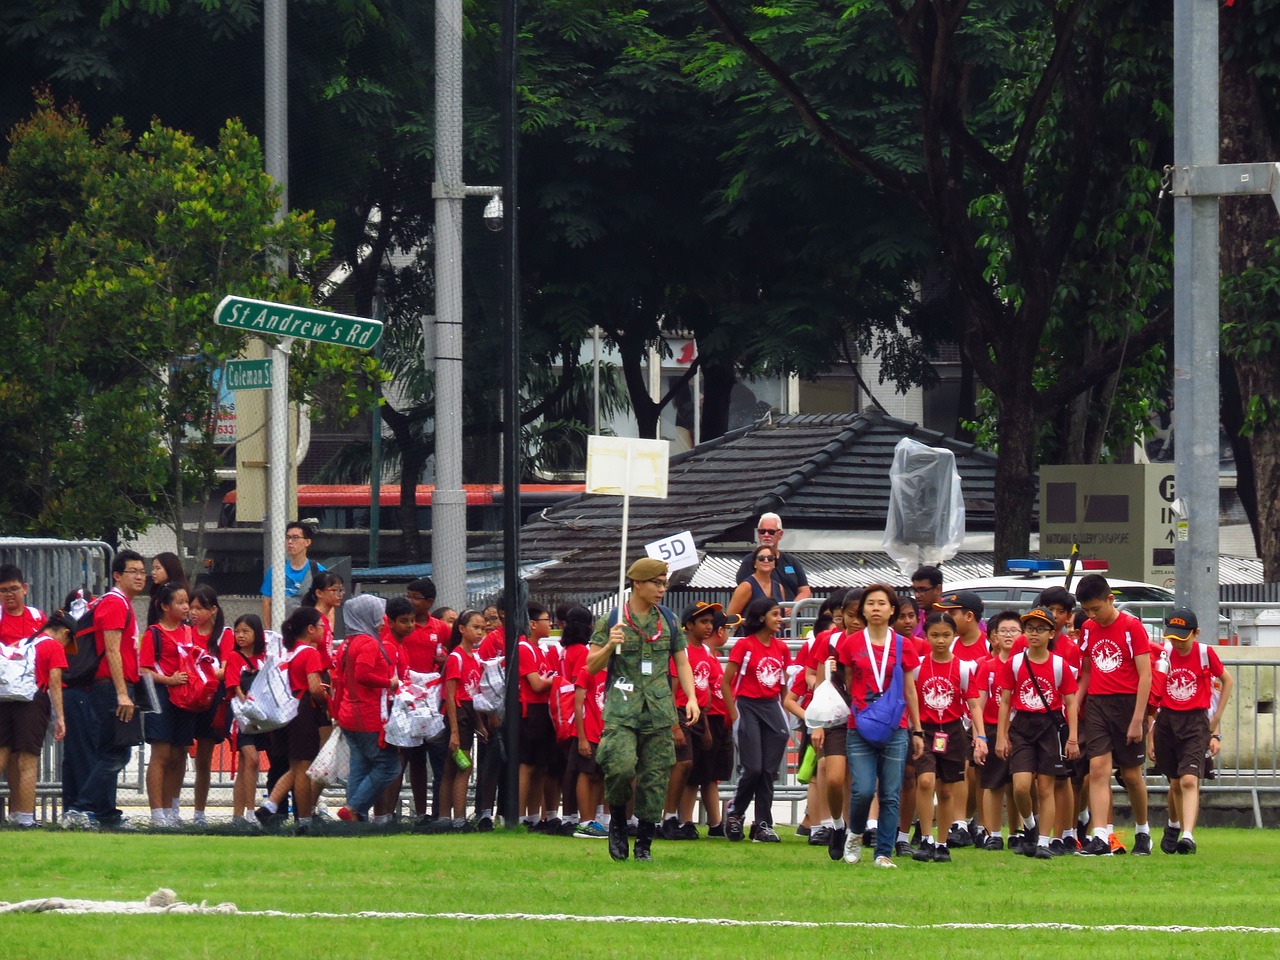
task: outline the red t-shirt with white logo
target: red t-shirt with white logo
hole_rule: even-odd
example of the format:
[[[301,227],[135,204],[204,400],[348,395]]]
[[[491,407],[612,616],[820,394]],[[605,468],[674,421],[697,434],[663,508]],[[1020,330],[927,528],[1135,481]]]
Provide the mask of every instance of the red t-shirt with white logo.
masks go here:
[[[876,687],[875,676],[886,648],[869,642],[864,629],[841,637],[837,647],[837,658],[840,664],[850,668],[850,680],[851,714],[848,727],[856,730],[856,713],[866,707],[868,695],[883,692],[892,685],[892,675],[896,661],[896,635],[891,632],[887,638],[887,654],[882,687]],[[904,688],[911,678],[904,676],[920,667],[920,658],[912,641],[902,637],[902,662]],[[901,727],[907,727],[907,712],[904,707]],[[874,655],[875,667],[871,666],[871,659]]]
[[[426,622],[415,625],[414,629],[400,641],[408,662],[410,670],[420,673],[436,672],[438,668],[436,657],[439,647],[446,642],[450,635],[450,628],[444,622],[430,616]]]
[[[297,646],[291,655],[287,665],[288,679],[291,691],[294,695],[299,697],[309,690],[309,673],[321,673],[324,669],[322,658],[319,650],[315,647],[305,644]]]
[[[189,625],[182,624],[171,631],[156,623],[145,631],[139,645],[139,666],[149,669],[167,678],[178,672],[181,660],[181,647],[191,647],[194,643],[193,631]],[[160,654],[157,662],[155,638],[157,632],[160,637]]]
[[[691,644],[685,649],[693,678],[697,703],[700,709],[704,711],[709,707],[712,696],[712,678],[716,675],[715,686],[719,688],[719,680],[713,665],[719,666],[717,659],[703,644]],[[681,685],[677,681],[674,693],[676,708],[681,711],[687,704],[687,698]],[[669,675],[678,680],[678,674],[674,658],[670,658]]]
[[[136,684],[139,680],[138,648],[135,619],[132,604],[118,588],[113,588],[100,598],[94,609],[94,628],[96,648],[101,658],[95,679],[111,679],[109,660],[106,654],[105,634],[110,631],[122,631],[120,647],[124,681]]]
[[[977,697],[979,687],[976,682],[978,671],[971,661],[964,661],[954,656],[948,661],[942,664],[930,656],[921,661],[915,680],[921,722],[939,725],[959,720],[968,713],[966,701]]]
[[[454,697],[455,706],[472,701],[474,692],[478,689],[483,668],[474,651],[468,653],[459,645],[448,656],[445,661],[443,679],[446,684],[450,680],[456,681]]]
[[[990,656],[989,645],[983,633],[978,640],[971,644],[967,645],[958,637],[951,646],[951,651],[955,659],[978,663]],[[922,659],[925,652],[921,651]]]
[[[994,730],[998,723],[1000,698],[999,675],[1005,663],[997,656],[991,656],[979,664],[975,682],[977,686],[976,690],[978,694],[985,693],[987,698],[983,708],[983,720],[987,730]]]
[[[546,677],[549,672],[545,655],[535,642],[522,637],[518,644],[519,698],[521,705],[550,703],[550,688],[540,693],[534,691],[527,677],[531,673]]]
[[[603,726],[602,716],[606,694],[605,683],[607,671],[603,670],[593,673],[588,671],[584,665],[579,671],[575,681],[575,686],[585,691],[585,697],[583,707],[583,729],[588,743],[598,743],[602,734]]]
[[[772,637],[767,645],[754,634],[736,640],[728,661],[738,666],[734,694],[736,698],[759,699],[773,699],[780,697],[785,681],[786,669],[791,663],[790,652],[785,641]]]
[[[503,627],[498,627],[486,634],[477,651],[478,659],[485,661],[499,658],[503,659],[505,667],[505,632]]]
[[[1139,680],[1135,660],[1137,656],[1149,654],[1150,646],[1147,631],[1139,619],[1125,612],[1119,612],[1115,620],[1104,628],[1091,619],[1085,621],[1081,629],[1080,648],[1083,656],[1089,658],[1091,668],[1088,693],[1092,695],[1136,694]]]
[[[1214,689],[1213,679],[1222,677],[1224,670],[1222,662],[1214,649],[1196,642],[1187,655],[1180,654],[1172,642],[1153,675],[1153,690],[1160,685],[1160,709],[1179,711],[1208,710],[1211,706]],[[1208,667],[1203,667],[1199,646],[1207,651]]]
[[[11,646],[18,642],[33,636],[37,631],[43,627],[47,619],[39,609],[29,606],[24,606],[20,614],[14,615],[0,608],[0,643]]]
[[[1043,713],[1063,710],[1064,696],[1077,692],[1077,682],[1073,672],[1063,660],[1060,668],[1061,684],[1055,684],[1054,659],[1063,659],[1052,653],[1044,663],[1034,663],[1024,652],[1011,657],[1001,668],[999,683],[1000,690],[1011,690],[1010,711],[1034,713]],[[1036,682],[1043,693],[1043,702],[1036,690]],[[1035,675],[1035,684],[1030,677],[1032,670]],[[1013,674],[1017,663],[1017,676]]]
[[[49,685],[50,671],[55,668],[64,670],[69,666],[62,643],[55,638],[46,635],[36,639],[35,670],[35,678],[38,689],[47,690]]]

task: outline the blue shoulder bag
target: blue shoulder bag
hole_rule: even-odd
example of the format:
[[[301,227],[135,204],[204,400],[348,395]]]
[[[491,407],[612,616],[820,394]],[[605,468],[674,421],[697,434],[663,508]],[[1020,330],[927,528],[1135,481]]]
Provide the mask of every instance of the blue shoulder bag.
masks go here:
[[[902,637],[895,633],[895,662],[891,681],[887,689],[860,711],[855,713],[855,726],[858,733],[864,740],[876,745],[886,745],[900,728],[906,704],[903,693],[904,676],[901,664],[902,652]],[[868,642],[868,658],[872,656],[870,643]]]

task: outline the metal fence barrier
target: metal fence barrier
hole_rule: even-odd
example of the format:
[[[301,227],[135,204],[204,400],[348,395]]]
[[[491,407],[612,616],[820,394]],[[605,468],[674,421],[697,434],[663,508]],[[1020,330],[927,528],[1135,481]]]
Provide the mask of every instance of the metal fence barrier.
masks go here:
[[[96,596],[106,591],[111,583],[109,571],[116,551],[104,541],[68,541],[49,539],[0,538],[0,564],[14,564],[21,568],[26,582],[30,584],[27,603],[47,612],[61,608],[70,591],[83,589]]]

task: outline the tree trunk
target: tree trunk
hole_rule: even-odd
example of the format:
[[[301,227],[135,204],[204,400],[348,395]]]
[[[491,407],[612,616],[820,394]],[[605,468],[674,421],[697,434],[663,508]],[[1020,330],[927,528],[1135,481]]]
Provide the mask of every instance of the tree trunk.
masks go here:
[[[415,440],[411,432],[409,419],[385,402],[379,407],[383,421],[391,429],[397,440],[401,450],[400,497],[400,519],[401,539],[405,563],[416,563],[421,561],[423,554],[416,502],[416,487],[420,480],[428,455],[426,444]],[[379,483],[380,477],[370,476],[370,483]]]
[[[1254,500],[1245,510],[1253,524],[1255,540],[1267,582],[1280,581],[1280,425],[1274,413],[1254,425],[1248,438],[1238,436],[1243,411],[1251,398],[1280,398],[1280,345],[1272,345],[1271,350],[1257,357],[1230,356],[1230,365],[1237,382],[1223,389],[1228,409],[1223,420],[1234,428],[1233,447],[1248,446],[1248,456],[1237,457],[1238,495]],[[1249,64],[1236,56],[1224,60],[1221,77],[1221,163],[1270,161],[1276,159],[1277,144],[1268,124],[1257,83],[1248,71]],[[1238,276],[1264,254],[1266,243],[1276,235],[1276,211],[1269,197],[1229,197],[1221,202],[1221,275]],[[1221,322],[1248,324],[1251,317],[1224,304]],[[1234,17],[1224,10],[1220,22],[1220,42],[1230,44]]]
[[[736,379],[733,363],[709,361],[704,361],[702,372],[702,414],[700,438],[703,442],[722,436],[728,429],[732,392]]]
[[[995,526],[993,574],[1002,574],[1007,560],[1026,553],[1028,549],[1037,485],[1035,463],[1038,420],[1036,413],[1035,395],[1028,382],[1025,389],[1014,388],[999,394],[999,421],[997,427],[998,455],[995,480]]]

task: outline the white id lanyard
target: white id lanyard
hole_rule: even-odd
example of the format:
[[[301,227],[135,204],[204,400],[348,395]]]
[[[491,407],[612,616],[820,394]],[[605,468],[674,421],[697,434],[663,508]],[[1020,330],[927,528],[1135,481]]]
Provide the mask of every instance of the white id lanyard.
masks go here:
[[[876,693],[883,693],[885,689],[885,679],[887,672],[887,663],[890,644],[894,635],[890,631],[885,643],[878,672],[872,648],[873,644],[870,636],[864,633],[867,646],[868,657],[877,689]]]

